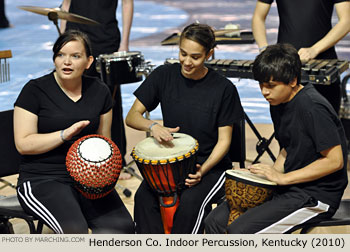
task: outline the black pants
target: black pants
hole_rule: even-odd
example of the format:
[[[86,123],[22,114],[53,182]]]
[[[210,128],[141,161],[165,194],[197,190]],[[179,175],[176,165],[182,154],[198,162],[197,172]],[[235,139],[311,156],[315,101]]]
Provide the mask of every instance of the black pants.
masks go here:
[[[28,213],[35,216],[42,221],[56,233],[77,233],[79,234],[88,233],[88,227],[95,233],[134,233],[134,224],[132,218],[118,194],[115,190],[110,193],[106,196],[102,198],[94,200],[87,199],[75,189],[73,185],[52,180],[50,181],[39,181],[33,182],[27,181],[20,185],[17,190],[18,194],[18,198],[24,210]]]
[[[202,178],[201,182],[195,186],[184,190],[181,194],[179,206],[174,215],[172,233],[181,233],[190,234],[203,233],[204,228],[203,221],[207,213],[206,208],[211,203],[212,199],[218,197],[218,194],[224,194],[223,189],[222,191],[224,180],[224,171],[220,170],[212,170]],[[134,217],[136,225],[136,233],[150,234],[148,233],[159,234],[164,233],[163,225],[161,218],[158,195],[143,181],[137,191],[135,195]]]
[[[228,201],[225,201],[214,209],[207,217],[205,220],[205,232],[209,234],[222,234],[226,233],[233,234],[275,233],[286,233],[297,229],[298,224],[319,222],[320,221],[331,217],[335,214],[335,209],[326,204],[316,200],[310,196],[300,191],[294,191],[274,196],[271,200],[266,202],[259,206],[249,209],[235,220],[228,226],[227,225],[230,212]]]

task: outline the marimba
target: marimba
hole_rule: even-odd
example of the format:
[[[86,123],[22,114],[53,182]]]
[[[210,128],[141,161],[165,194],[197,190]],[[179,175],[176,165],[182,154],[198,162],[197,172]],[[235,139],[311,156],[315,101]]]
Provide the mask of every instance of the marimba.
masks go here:
[[[339,78],[340,74],[349,69],[349,62],[345,60],[329,59],[331,60],[317,60],[313,59],[302,63],[301,82],[307,82],[315,84],[329,85],[333,83]],[[213,59],[206,62],[205,63],[206,66],[210,67],[223,75],[227,77],[232,78],[254,79],[252,71],[253,64],[254,60],[245,60],[223,59]],[[165,63],[172,63],[179,62],[177,59],[167,59]]]
[[[308,82],[314,84],[330,85],[330,84],[335,82],[339,78],[340,74],[349,68],[349,62],[345,60],[339,60],[335,59],[327,60],[317,60],[313,59],[302,63],[301,82]],[[234,78],[235,77],[240,78],[244,78],[253,79],[252,66],[253,68],[253,60],[226,60],[214,59],[207,62],[206,64],[215,70],[228,77]]]

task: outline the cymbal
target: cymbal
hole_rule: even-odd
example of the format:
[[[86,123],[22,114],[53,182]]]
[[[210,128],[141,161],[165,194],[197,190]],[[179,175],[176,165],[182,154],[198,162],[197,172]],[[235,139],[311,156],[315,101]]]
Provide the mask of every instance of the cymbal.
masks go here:
[[[18,8],[27,11],[42,15],[48,16],[49,14],[53,12],[57,14],[57,18],[60,19],[66,20],[72,22],[84,24],[91,24],[95,25],[100,24],[96,21],[88,18],[75,14],[64,11],[59,8],[47,8],[31,6],[18,6]]]

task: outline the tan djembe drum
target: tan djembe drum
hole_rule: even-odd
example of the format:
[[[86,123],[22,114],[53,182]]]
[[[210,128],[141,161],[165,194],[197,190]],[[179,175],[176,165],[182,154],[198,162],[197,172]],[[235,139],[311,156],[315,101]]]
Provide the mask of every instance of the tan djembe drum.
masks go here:
[[[131,154],[137,165],[143,177],[152,190],[158,194],[164,230],[166,234],[170,234],[173,224],[173,217],[179,203],[179,196],[185,187],[185,180],[190,173],[196,173],[196,154],[198,150],[198,142],[190,136],[182,133],[174,133],[172,142],[173,146],[171,147],[159,144],[157,140],[152,137],[148,137],[137,144],[133,149]]]
[[[263,203],[269,199],[272,195],[273,191],[276,186],[276,183],[268,180],[262,176],[251,173],[249,171],[239,170],[226,170],[225,190],[226,198],[230,208],[230,213],[229,217],[228,224],[229,225],[247,210],[251,208],[255,207]]]
[[[122,158],[119,150],[116,144],[111,140],[101,135],[88,135],[79,139],[73,143],[68,152],[66,158],[66,167],[75,184],[76,188],[87,198],[92,199],[96,199],[104,197],[110,193],[114,188],[122,168]]]

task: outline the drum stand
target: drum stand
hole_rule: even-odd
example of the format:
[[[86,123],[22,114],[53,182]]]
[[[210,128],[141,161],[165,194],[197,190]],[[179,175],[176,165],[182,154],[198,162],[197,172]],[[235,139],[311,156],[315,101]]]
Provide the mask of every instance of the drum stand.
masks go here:
[[[268,147],[273,139],[275,135],[275,133],[272,134],[269,139],[262,137],[246,113],[244,112],[245,119],[250,127],[253,131],[256,136],[257,136],[258,140],[257,144],[256,145],[256,150],[258,153],[257,157],[255,159],[252,163],[253,164],[257,163],[260,158],[264,153],[266,151],[274,162],[276,161],[276,159],[269,147]]]

